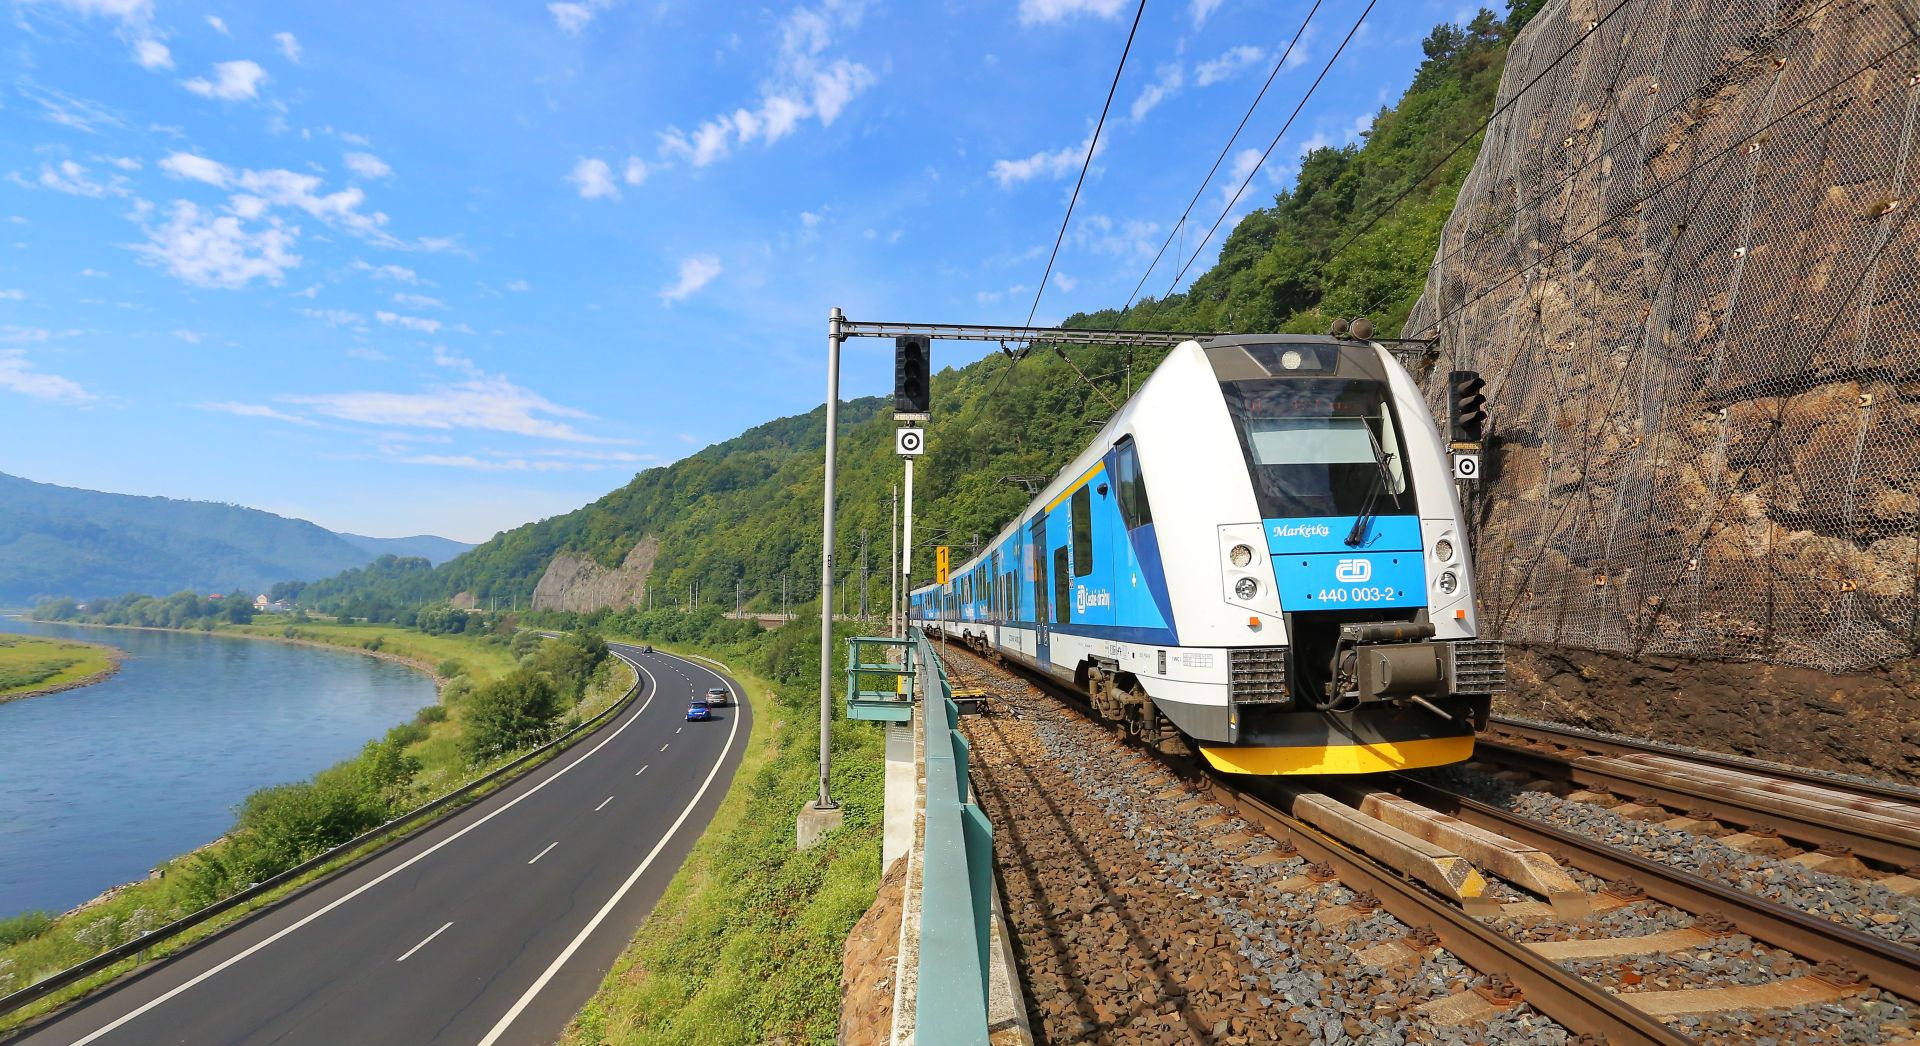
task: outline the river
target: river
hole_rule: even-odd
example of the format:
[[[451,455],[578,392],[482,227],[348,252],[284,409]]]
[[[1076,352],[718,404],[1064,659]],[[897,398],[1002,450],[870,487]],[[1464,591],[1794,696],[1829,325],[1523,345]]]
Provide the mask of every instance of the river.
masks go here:
[[[65,910],[119,883],[143,879],[154,865],[213,840],[231,826],[235,808],[246,795],[264,786],[300,780],[345,758],[436,699],[429,677],[400,664],[343,651],[191,632],[144,631],[47,624],[0,616],[0,631],[76,638],[120,647],[129,655],[110,679],[81,689],[0,703],[0,918],[30,909]]]

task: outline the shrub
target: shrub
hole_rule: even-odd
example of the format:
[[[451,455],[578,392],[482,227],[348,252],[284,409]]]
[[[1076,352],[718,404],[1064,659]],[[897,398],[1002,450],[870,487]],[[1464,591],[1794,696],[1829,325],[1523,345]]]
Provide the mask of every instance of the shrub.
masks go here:
[[[465,751],[475,762],[484,762],[502,754],[538,744],[552,736],[555,721],[563,710],[561,695],[547,675],[520,667],[473,693],[466,719]]]
[[[35,910],[26,912],[9,918],[0,919],[0,948],[8,947],[38,937],[53,925],[53,917],[50,913]]]
[[[455,659],[445,659],[436,667],[436,674],[443,679],[450,679],[464,673],[465,669],[461,662]]]
[[[416,714],[415,722],[423,726],[446,721],[449,713],[444,704],[435,704],[422,707]]]
[[[441,698],[443,705],[459,703],[471,695],[474,689],[474,684],[470,677],[462,675],[449,680],[442,689]]]

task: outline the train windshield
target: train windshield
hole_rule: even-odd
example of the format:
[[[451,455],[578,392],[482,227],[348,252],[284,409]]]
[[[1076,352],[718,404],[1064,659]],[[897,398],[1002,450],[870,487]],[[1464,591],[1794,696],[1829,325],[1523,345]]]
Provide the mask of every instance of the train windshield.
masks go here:
[[[1416,511],[1408,485],[1404,450],[1385,384],[1375,379],[1332,377],[1230,381],[1221,386],[1248,464],[1262,518],[1355,516],[1367,511],[1402,514]]]

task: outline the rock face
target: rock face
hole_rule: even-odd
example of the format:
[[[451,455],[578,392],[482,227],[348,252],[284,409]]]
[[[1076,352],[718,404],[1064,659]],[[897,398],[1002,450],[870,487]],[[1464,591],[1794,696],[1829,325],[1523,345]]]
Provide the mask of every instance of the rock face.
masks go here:
[[[1500,698],[1495,711],[1787,763],[1920,784],[1920,750],[1912,741],[1920,732],[1920,663],[1909,659],[1865,673],[1832,674],[1801,667],[1748,662],[1733,663],[1664,657],[1630,658],[1587,651],[1509,645],[1508,654],[1510,693]]]
[[[1549,4],[1511,47],[1497,116],[1457,201],[1406,336],[1438,338],[1435,390],[1451,367],[1484,372],[1493,415],[1482,486],[1475,499],[1482,622],[1508,641],[1639,655],[1672,655],[1805,666],[1841,674],[1920,655],[1920,233],[1912,214],[1920,200],[1920,77],[1909,33],[1920,21],[1913,2],[1689,0],[1624,5],[1577,0]]]
[[[602,608],[620,609],[644,604],[646,583],[659,553],[659,540],[649,535],[633,546],[618,568],[609,569],[587,557],[568,552],[555,553],[537,584],[532,599],[533,609],[584,612]]]

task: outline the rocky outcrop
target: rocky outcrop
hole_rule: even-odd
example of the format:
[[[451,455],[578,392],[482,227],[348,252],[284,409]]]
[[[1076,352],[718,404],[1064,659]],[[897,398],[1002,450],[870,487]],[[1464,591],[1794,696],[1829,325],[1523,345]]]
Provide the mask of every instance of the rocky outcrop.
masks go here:
[[[533,609],[584,612],[604,608],[620,609],[644,604],[646,585],[661,546],[657,538],[649,536],[640,540],[629,552],[619,567],[610,569],[585,556],[565,551],[555,554],[537,584],[532,599]]]
[[[1511,47],[1494,120],[1445,227],[1424,293],[1403,333],[1438,339],[1437,379],[1452,368],[1480,370],[1488,378],[1493,423],[1476,510],[1482,621],[1507,640],[1618,653],[1761,661],[1841,672],[1894,664],[1920,651],[1920,270],[1920,221],[1910,221],[1920,180],[1920,83],[1908,37],[1913,4],[1864,0],[1757,3],[1695,0],[1625,5],[1572,0],[1548,4]]]
[[[1911,739],[1920,735],[1920,661],[1905,660],[1865,673],[1832,674],[1796,666],[1659,657],[1632,658],[1583,650],[1508,646],[1509,692],[1497,699],[1495,711],[1790,764],[1852,773],[1920,785],[1920,752]]]

